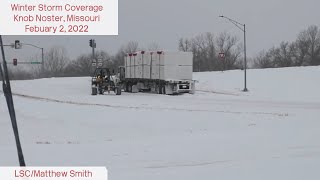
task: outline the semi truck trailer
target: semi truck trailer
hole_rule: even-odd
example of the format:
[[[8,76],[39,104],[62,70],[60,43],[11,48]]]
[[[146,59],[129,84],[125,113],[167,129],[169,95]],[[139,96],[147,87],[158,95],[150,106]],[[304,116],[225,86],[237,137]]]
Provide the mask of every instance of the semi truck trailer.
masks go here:
[[[125,55],[124,60],[124,66],[119,68],[119,75],[122,86],[125,92],[141,92],[145,91],[154,92],[160,94],[165,94],[170,95],[184,93],[195,94],[195,82],[192,78],[193,72],[193,54],[190,52],[177,52],[155,51],[138,51],[140,52],[130,53]]]

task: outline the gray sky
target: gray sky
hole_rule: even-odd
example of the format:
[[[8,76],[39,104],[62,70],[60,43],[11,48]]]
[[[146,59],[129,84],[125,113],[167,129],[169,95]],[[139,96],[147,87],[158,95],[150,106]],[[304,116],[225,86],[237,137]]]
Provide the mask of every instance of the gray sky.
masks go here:
[[[72,59],[81,54],[91,52],[88,44],[89,38],[95,38],[97,42],[97,50],[105,50],[112,53],[116,52],[121,45],[131,40],[138,41],[141,47],[146,47],[153,42],[158,43],[162,49],[169,50],[176,50],[179,37],[191,37],[203,32],[212,32],[216,34],[225,31],[238,36],[242,39],[243,34],[237,27],[225,20],[217,17],[220,15],[225,15],[247,25],[247,49],[249,58],[259,53],[261,50],[266,49],[278,44],[282,41],[290,41],[294,40],[299,32],[311,25],[320,25],[319,0],[251,0],[163,0],[159,1],[151,0],[119,0],[119,36],[4,36],[5,43],[10,43],[17,39],[21,40],[21,42],[30,43],[47,48],[54,46],[63,46],[67,48],[68,54]],[[33,56],[40,55],[41,51],[30,47],[23,48],[25,49],[17,50],[8,49],[7,58],[9,60],[15,57],[21,60],[26,60]]]

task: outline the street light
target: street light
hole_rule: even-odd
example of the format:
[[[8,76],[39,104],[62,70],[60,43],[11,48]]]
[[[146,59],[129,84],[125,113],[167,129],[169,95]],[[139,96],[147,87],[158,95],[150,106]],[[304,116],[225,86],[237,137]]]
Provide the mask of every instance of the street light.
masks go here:
[[[31,46],[36,48],[41,49],[42,54],[41,69],[41,73],[45,72],[44,71],[44,48],[39,47],[35,45],[26,43],[19,43],[22,45],[26,45]]]
[[[219,16],[220,18],[224,18],[228,20],[233,24],[239,28],[240,30],[244,32],[244,87],[243,91],[246,92],[248,91],[247,87],[247,83],[246,72],[247,68],[246,51],[246,25],[244,24],[242,24],[236,21],[225,16]],[[241,27],[242,25],[243,27],[243,28]]]

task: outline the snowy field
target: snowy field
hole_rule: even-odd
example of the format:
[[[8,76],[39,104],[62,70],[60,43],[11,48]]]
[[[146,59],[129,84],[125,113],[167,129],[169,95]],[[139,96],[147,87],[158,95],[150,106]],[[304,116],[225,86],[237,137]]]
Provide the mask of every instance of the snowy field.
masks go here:
[[[120,97],[113,94],[98,96],[90,96],[90,78],[58,78],[12,82],[12,86],[18,122],[26,163],[30,166],[107,166],[110,180],[183,180],[210,180],[214,179],[225,180],[241,179],[246,180],[255,180],[286,179],[295,180],[320,178],[320,85],[319,81],[320,67],[303,67],[295,68],[248,70],[248,93],[243,93],[243,71],[194,73],[194,79],[198,81],[196,85],[197,90],[195,95],[186,94],[177,96],[171,96],[143,93],[132,94],[124,92]],[[0,166],[14,166],[18,164],[13,134],[3,94],[0,96]]]

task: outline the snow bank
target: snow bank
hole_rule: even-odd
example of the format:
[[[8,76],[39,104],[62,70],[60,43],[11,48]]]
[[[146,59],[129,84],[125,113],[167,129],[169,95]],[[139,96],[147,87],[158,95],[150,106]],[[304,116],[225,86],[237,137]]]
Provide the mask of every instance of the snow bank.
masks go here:
[[[197,85],[197,90],[210,91],[225,93],[231,93],[245,95],[254,99],[258,98],[263,99],[277,101],[293,101],[316,102],[320,102],[320,83],[319,79],[320,75],[320,65],[315,67],[296,67],[286,68],[264,69],[249,69],[247,72],[247,87],[250,91],[247,93],[242,93],[241,91],[244,87],[244,71],[239,70],[220,72],[211,72],[195,73],[194,78],[200,82]]]

